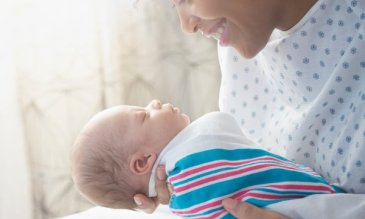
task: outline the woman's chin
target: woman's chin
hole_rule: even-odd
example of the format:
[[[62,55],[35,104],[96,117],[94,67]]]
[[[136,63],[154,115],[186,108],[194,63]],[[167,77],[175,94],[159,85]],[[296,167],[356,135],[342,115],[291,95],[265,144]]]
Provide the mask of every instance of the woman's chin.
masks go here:
[[[240,54],[243,57],[247,59],[250,59],[255,57],[261,50],[260,48],[255,47],[251,47],[240,45],[233,45],[232,47],[236,49]]]

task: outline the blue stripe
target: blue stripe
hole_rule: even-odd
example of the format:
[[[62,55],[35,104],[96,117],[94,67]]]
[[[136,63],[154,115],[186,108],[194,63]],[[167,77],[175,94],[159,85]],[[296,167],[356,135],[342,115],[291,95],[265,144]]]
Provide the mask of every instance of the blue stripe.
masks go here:
[[[304,166],[295,164],[298,170],[287,170],[282,167],[277,167],[264,171],[243,176],[245,173],[233,179],[215,183],[198,189],[196,188],[189,192],[182,195],[173,194],[170,203],[170,208],[178,210],[183,210],[202,203],[231,194],[250,186],[265,184],[285,182],[290,184],[291,181],[298,182],[305,182],[320,183],[325,186],[329,184],[320,176],[311,175],[312,171],[304,170]],[[187,169],[210,162],[218,160],[235,161],[242,161],[246,159],[251,159],[266,156],[275,158],[287,163],[293,164],[295,163],[287,159],[260,149],[239,149],[235,150],[215,149],[192,154],[178,161],[175,166],[176,168],[168,173],[169,177],[177,175]],[[269,162],[264,162],[260,161],[233,167],[227,167],[219,168],[187,178],[180,182],[172,184],[175,186],[187,184],[193,180],[197,180],[202,179],[232,170],[238,170],[249,166],[253,166],[262,163],[266,164],[273,163],[278,163],[273,161]],[[314,194],[313,192],[307,191],[275,191],[272,189],[262,187],[255,190],[270,192],[281,195],[301,195],[305,196]],[[264,206],[289,199],[273,200],[264,200],[253,198],[247,198],[249,203],[259,206]],[[206,211],[202,211],[195,215],[185,215],[185,217],[199,216],[203,216],[223,208],[220,206]],[[228,214],[222,218],[227,219],[235,218],[232,215]],[[336,187],[332,186],[337,191],[341,191]],[[317,191],[315,194],[321,193]]]
[[[283,170],[284,169],[271,169],[271,170],[260,172],[237,178],[216,183],[209,185],[175,197],[175,201],[173,202],[171,207],[176,209],[180,209],[187,208],[194,205],[216,198],[230,194],[249,186],[272,183],[276,183],[293,181],[300,182],[319,182],[323,181],[319,179],[310,175],[299,172]]]
[[[202,217],[210,214],[213,213],[217,212],[222,210],[224,208],[221,206],[218,207],[209,209],[210,210],[202,211],[196,214],[186,215],[183,214],[181,215],[187,218],[191,217],[195,217],[199,216]]]
[[[224,216],[219,219],[236,219],[234,216],[229,213]]]
[[[280,190],[280,191],[269,188],[259,188],[254,190],[257,191],[267,192],[271,194],[284,195],[295,195],[304,196],[313,195],[313,192],[309,191],[291,190],[293,191],[287,190]],[[322,192],[319,192],[315,194],[318,194]]]
[[[281,163],[273,161],[254,161],[256,162],[251,162],[247,164],[244,164],[236,166],[231,166],[220,168],[215,169],[201,174],[194,175],[191,177],[187,177],[183,180],[176,182],[173,183],[174,186],[179,186],[190,182],[194,180],[198,180],[200,178],[205,178],[210,176],[211,175],[213,176],[218,174],[222,172],[232,171],[236,169],[241,169],[245,167],[255,166],[259,164],[269,164],[286,165]],[[223,163],[225,161],[229,162],[233,162],[229,160],[222,160]]]
[[[223,159],[231,161],[250,159],[266,156],[270,156],[287,162],[294,163],[287,159],[260,149],[238,149],[234,150],[216,149],[212,149],[206,151],[200,152],[193,154],[187,156],[178,161],[175,165],[175,169],[169,172],[169,176],[173,176],[181,172],[182,170],[210,162],[218,160],[223,160]]]
[[[283,201],[292,200],[290,199],[281,199],[277,201],[275,200],[266,200],[254,198],[249,198],[245,200],[247,202],[256,206],[260,207],[264,207],[268,205]]]

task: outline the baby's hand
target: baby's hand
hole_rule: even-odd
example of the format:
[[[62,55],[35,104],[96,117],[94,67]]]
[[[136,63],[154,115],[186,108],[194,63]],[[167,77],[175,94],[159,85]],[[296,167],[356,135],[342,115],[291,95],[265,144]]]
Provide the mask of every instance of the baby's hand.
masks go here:
[[[155,211],[159,204],[168,204],[170,199],[171,194],[171,187],[167,184],[166,179],[167,177],[165,171],[165,167],[160,165],[157,169],[156,173],[155,180],[156,185],[155,186],[157,194],[157,197],[150,198],[142,194],[137,194],[134,196],[134,200],[137,205],[139,210],[141,210],[146,213],[152,213]]]

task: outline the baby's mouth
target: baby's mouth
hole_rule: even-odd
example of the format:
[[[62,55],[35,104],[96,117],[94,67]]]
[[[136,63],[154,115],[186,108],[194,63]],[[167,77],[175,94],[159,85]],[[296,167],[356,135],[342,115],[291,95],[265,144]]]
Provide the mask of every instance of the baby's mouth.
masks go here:
[[[173,111],[176,113],[180,113],[180,109],[177,107],[173,107]]]

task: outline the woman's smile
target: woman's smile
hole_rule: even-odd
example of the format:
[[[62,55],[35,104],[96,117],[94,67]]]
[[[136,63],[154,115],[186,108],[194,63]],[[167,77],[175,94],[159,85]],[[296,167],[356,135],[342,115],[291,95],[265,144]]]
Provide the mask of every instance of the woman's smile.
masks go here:
[[[199,30],[204,36],[209,38],[212,37],[218,41],[221,46],[227,46],[228,44],[228,33],[227,22],[225,18],[222,18],[214,25],[205,32],[203,30]]]

